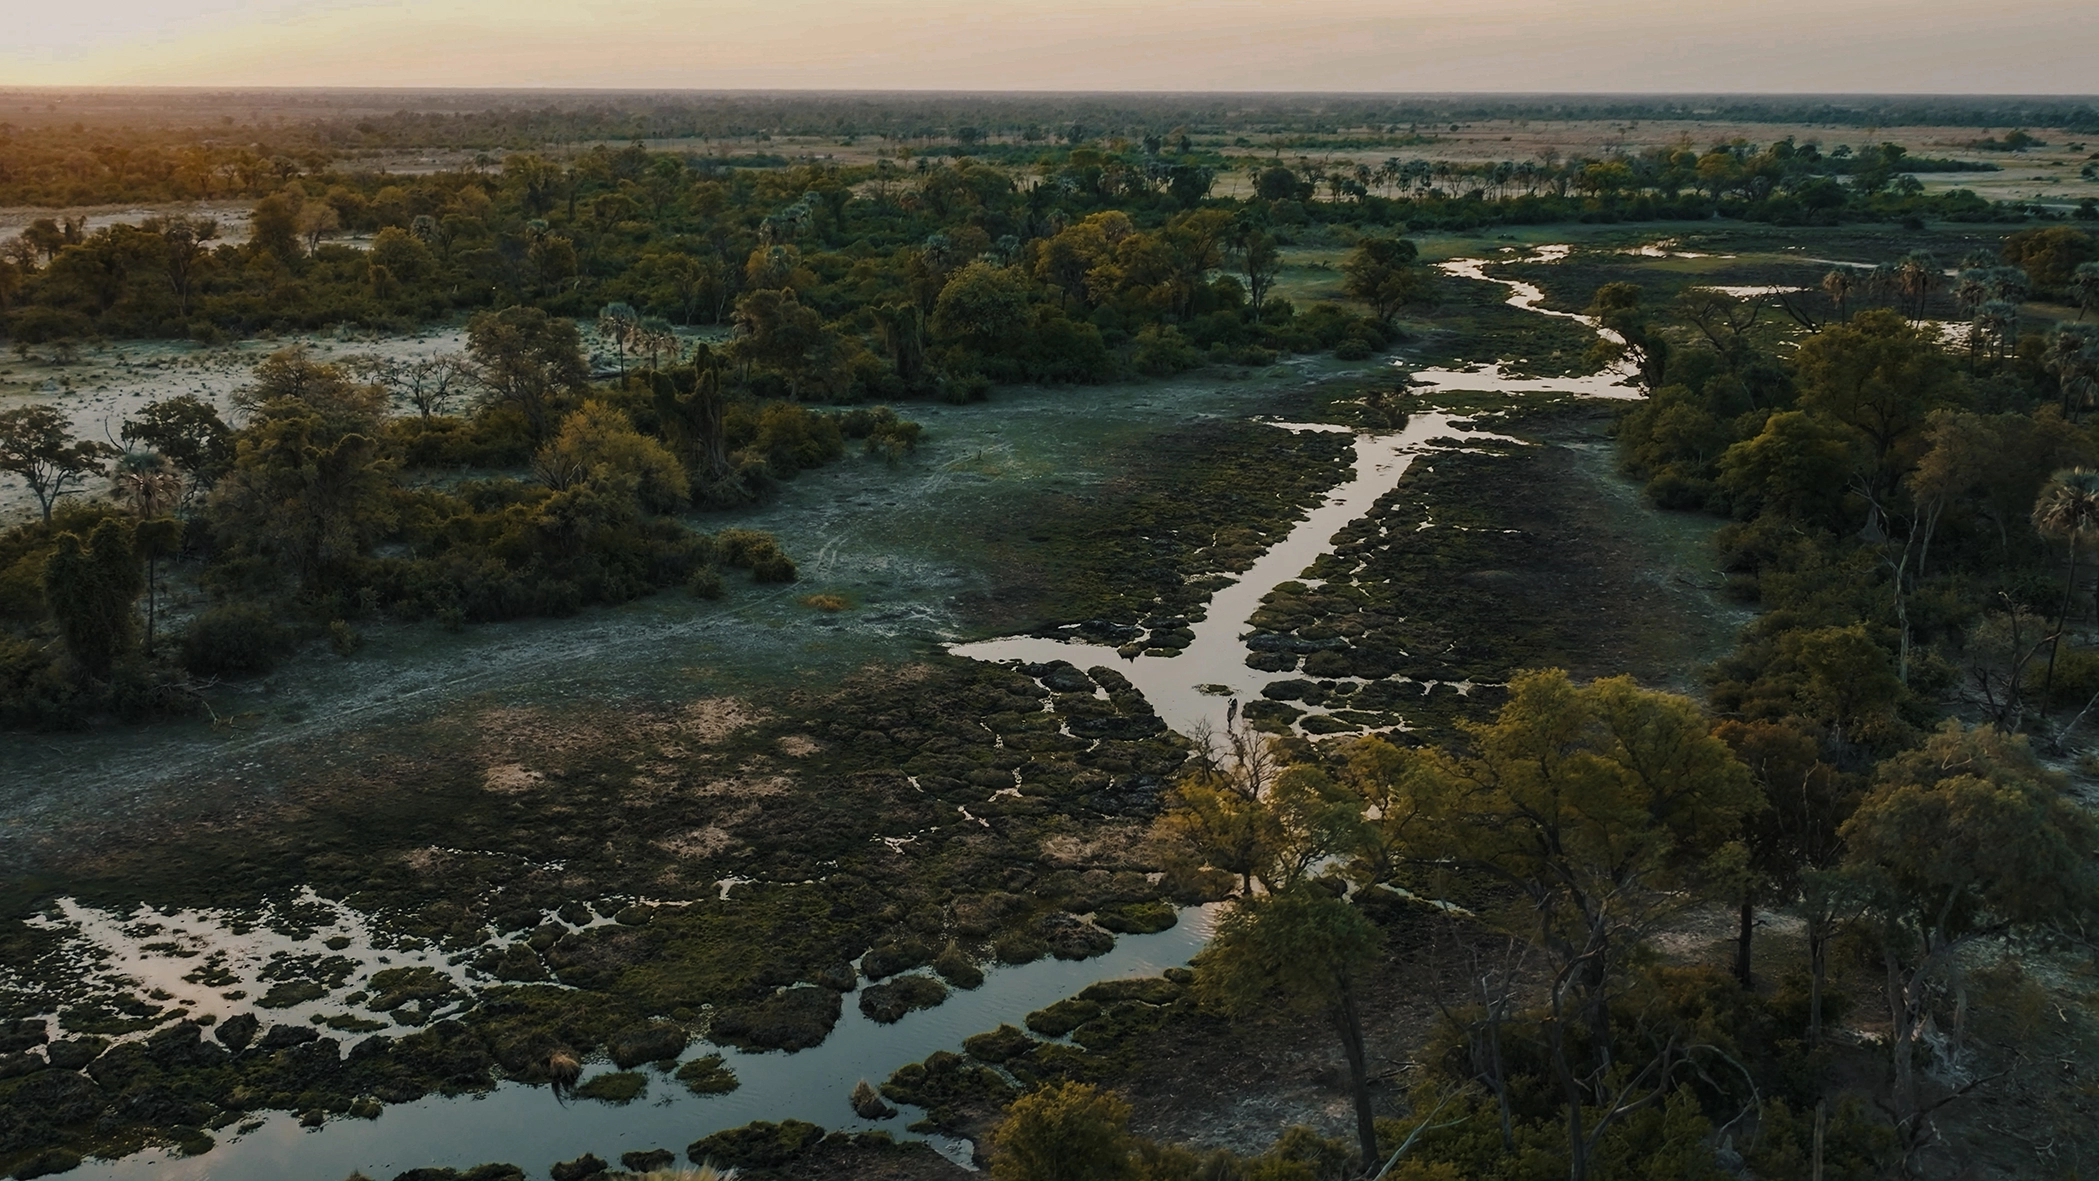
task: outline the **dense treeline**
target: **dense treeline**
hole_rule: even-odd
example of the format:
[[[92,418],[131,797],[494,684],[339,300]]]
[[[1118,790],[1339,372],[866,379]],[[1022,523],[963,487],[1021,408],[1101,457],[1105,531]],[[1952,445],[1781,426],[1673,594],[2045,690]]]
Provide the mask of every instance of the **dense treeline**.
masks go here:
[[[1669,316],[1649,314],[1631,293],[1605,290],[1598,304],[1640,352],[1652,397],[1621,424],[1626,463],[1664,507],[1711,511],[1735,519],[1719,536],[1732,590],[1762,609],[1738,653],[1715,670],[1715,706],[1754,721],[1786,720],[1822,734],[1838,767],[1906,746],[1948,704],[1979,711],[1996,725],[2052,738],[2099,688],[2099,655],[2073,641],[2090,634],[2092,603],[2075,551],[2087,540],[2082,519],[2038,508],[2078,487],[2096,455],[2087,416],[2099,391],[2099,329],[2074,321],[2045,327],[2022,322],[2020,306],[2033,296],[2099,309],[2099,239],[2061,227],[2012,235],[2000,255],[1965,258],[1950,285],[1938,260],[1913,255],[1870,275],[1835,270],[1824,282],[1825,319],[1783,360],[1746,309],[1714,293],[1695,291]],[[1973,317],[1960,344],[1945,346],[1936,327],[1907,319],[1941,285]]]
[[[77,222],[45,218],[8,243],[0,269],[0,312],[11,335],[30,344],[101,335],[218,337],[346,323],[393,328],[473,309],[526,302],[568,316],[588,316],[610,302],[677,324],[734,324],[747,362],[799,394],[896,397],[998,380],[1089,380],[1185,368],[1204,359],[1264,363],[1275,352],[1386,344],[1390,311],[1366,319],[1333,307],[1298,310],[1264,295],[1295,227],[1326,224],[1349,236],[1505,224],[1726,216],[1790,224],[1830,224],[1845,220],[2018,220],[2026,213],[1958,192],[1927,197],[1906,169],[1917,163],[1892,144],[1857,153],[1792,143],[1661,149],[1611,159],[1464,165],[1392,158],[1382,165],[1270,164],[1257,170],[1249,199],[1211,198],[1221,158],[1153,136],[1141,142],[1042,147],[1024,167],[999,167],[963,154],[948,165],[884,158],[871,167],[726,168],[709,158],[599,147],[565,162],[528,153],[506,157],[499,172],[287,176],[298,166],[283,157],[196,168],[238,189],[273,186],[254,208],[245,244],[221,243],[216,223],[178,215],[88,232]],[[367,250],[331,241],[345,231],[370,236]]]
[[[47,91],[0,92],[0,120],[33,130],[74,125],[212,129],[270,126],[296,131],[307,146],[440,146],[529,148],[552,142],[654,138],[877,135],[899,137],[947,134],[968,126],[1001,136],[1080,125],[1129,138],[1180,126],[1206,134],[1313,134],[1437,125],[1470,120],[1691,121],[1836,125],[1861,128],[1918,126],[2099,128],[2099,110],[2089,98],[2048,96],[1702,95],[1289,94],[1263,93],[1148,94],[891,92],[632,92],[374,91],[338,93],[263,89],[231,92],[74,91],[55,103]]]
[[[1887,142],[1858,152],[1843,144],[1825,154],[1816,143],[1796,143],[1791,137],[1760,147],[1737,139],[1701,150],[1681,145],[1595,159],[1477,162],[1390,158],[1378,165],[1325,163],[1307,159],[1257,170],[1254,186],[1263,198],[1304,203],[1308,215],[1331,219],[1348,215],[1377,222],[1402,222],[1418,229],[1471,229],[1489,225],[1731,218],[1791,225],[1831,225],[1846,221],[2017,221],[2033,212],[1958,191],[1926,197],[1914,171],[1973,171],[1991,166],[1909,157],[1902,146]],[[1331,199],[1322,205],[1308,205],[1322,190]]]
[[[1263,296],[1278,264],[1268,207],[1206,206],[1207,169],[1144,153],[1075,148],[1025,187],[1013,173],[965,160],[940,168],[732,170],[636,148],[592,151],[565,165],[532,154],[507,157],[500,174],[445,173],[413,178],[361,176],[294,181],[257,204],[245,244],[215,244],[217,226],[181,216],[84,233],[76,223],[40,222],[11,243],[0,279],[11,334],[31,345],[90,334],[218,336],[348,322],[397,327],[476,308],[526,302],[565,316],[590,318],[609,303],[677,324],[727,324],[737,329],[735,382],[833,398],[967,391],[983,380],[1081,381],[1183,369],[1207,359],[1267,363],[1276,351],[1381,346],[1390,339],[1390,310],[1369,319],[1333,306],[1297,311]],[[329,242],[344,229],[372,234],[368,251]]]

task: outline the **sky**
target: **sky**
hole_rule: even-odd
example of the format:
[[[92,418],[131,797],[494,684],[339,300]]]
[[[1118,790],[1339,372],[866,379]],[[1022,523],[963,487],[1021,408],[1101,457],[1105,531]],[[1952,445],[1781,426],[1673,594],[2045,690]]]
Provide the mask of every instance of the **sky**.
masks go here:
[[[1358,91],[2092,94],[2099,91],[2099,2],[2072,0],[1240,0],[0,0],[8,10],[0,43],[0,85],[92,85],[749,89]]]

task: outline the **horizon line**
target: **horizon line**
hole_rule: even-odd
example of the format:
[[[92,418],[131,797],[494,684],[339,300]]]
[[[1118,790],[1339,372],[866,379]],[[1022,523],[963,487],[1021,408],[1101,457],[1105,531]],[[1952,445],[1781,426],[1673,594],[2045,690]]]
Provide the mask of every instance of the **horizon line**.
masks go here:
[[[528,86],[510,87],[313,85],[281,86],[190,84],[41,84],[0,82],[0,95],[23,92],[58,93],[439,94],[476,95],[538,94],[705,95],[775,95],[1030,97],[1204,97],[1556,99],[1888,99],[1911,100],[2036,99],[2099,103],[2099,93],[2028,91],[1816,91],[1547,90],[1543,91],[1453,90],[1130,89],[1126,90],[1077,89],[885,88],[737,88],[602,86]]]

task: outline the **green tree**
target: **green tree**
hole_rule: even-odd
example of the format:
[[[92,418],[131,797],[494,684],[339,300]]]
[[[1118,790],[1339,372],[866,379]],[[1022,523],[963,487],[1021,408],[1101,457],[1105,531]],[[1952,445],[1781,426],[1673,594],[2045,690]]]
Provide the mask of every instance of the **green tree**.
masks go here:
[[[2032,511],[2032,521],[2035,531],[2047,539],[2067,542],[2068,562],[2064,592],[2050,646],[2050,657],[2044,687],[2044,710],[2052,690],[2052,680],[2057,651],[2078,580],[2080,550],[2083,545],[2099,538],[2099,471],[2074,467],[2055,473],[2043,490]]]
[[[523,416],[534,439],[545,437],[563,400],[586,384],[588,373],[577,328],[570,319],[554,317],[537,308],[516,306],[497,312],[476,314],[469,322],[469,353],[477,369],[477,379],[491,404],[513,407]]]
[[[167,514],[186,498],[185,482],[173,463],[153,452],[129,452],[117,461],[112,480],[112,496],[136,518],[132,541],[137,554],[145,560],[147,612],[145,651],[151,656],[155,647],[157,615],[157,571],[159,560],[178,553],[184,530],[183,522]]]
[[[1662,388],[1672,350],[1660,327],[1651,322],[1643,303],[1644,294],[1638,285],[1625,282],[1603,284],[1596,292],[1586,313],[1599,327],[1599,339],[1589,352],[1593,362],[1608,366],[1625,362],[1630,363],[1643,389],[1650,397]]]
[[[703,344],[694,360],[695,378],[691,392],[680,395],[672,382],[657,382],[655,398],[659,419],[664,425],[666,439],[680,450],[686,465],[700,481],[703,489],[719,483],[731,474],[726,445],[727,402],[722,392],[719,369],[712,355]]]
[[[1838,520],[1851,474],[1858,468],[1857,448],[1848,432],[1819,416],[1796,410],[1771,415],[1756,436],[1731,445],[1719,458],[1718,484],[1730,497],[1739,516],[1771,513],[1804,523],[1829,524]]]
[[[1273,236],[1258,229],[1245,228],[1235,237],[1234,247],[1240,262],[1240,268],[1246,280],[1249,303],[1257,318],[1281,268],[1281,253]]]
[[[98,441],[73,438],[65,415],[50,405],[34,405],[0,412],[0,471],[21,477],[38,503],[44,522],[49,522],[55,501],[67,491],[67,485],[83,481],[89,475],[105,472],[108,461],[118,455],[117,448]]]
[[[533,470],[548,487],[560,492],[589,482],[605,491],[630,495],[644,511],[663,512],[683,508],[689,499],[689,486],[685,470],[662,444],[636,430],[625,412],[596,401],[589,401],[565,419],[559,432],[538,452]]]
[[[596,323],[596,331],[599,338],[614,348],[620,381],[623,387],[626,381],[625,357],[640,323],[639,313],[629,303],[613,302],[603,306],[599,311]]]
[[[131,650],[136,642],[134,605],[144,585],[129,523],[107,519],[97,526],[85,542],[75,533],[60,533],[43,571],[44,596],[76,671],[84,680],[107,681],[118,659]]]
[[[1844,425],[1862,441],[1869,461],[1860,475],[1865,492],[1874,502],[1876,519],[1897,482],[1915,461],[1931,411],[1952,403],[1959,393],[1954,365],[1934,337],[1886,309],[1872,309],[1809,337],[1801,346],[1795,360],[1800,406]]]
[[[240,437],[232,470],[214,489],[209,504],[215,530],[230,545],[275,557],[309,587],[321,585],[342,571],[393,519],[389,498],[393,465],[371,435],[334,430],[314,408],[288,397],[267,403]]]
[[[2082,265],[2099,262],[2099,238],[2070,226],[2049,226],[2018,231],[2007,237],[2000,251],[2005,263],[2025,269],[2037,291],[2049,294],[2060,292],[2068,285]]]
[[[430,248],[408,231],[397,226],[387,226],[378,231],[368,252],[369,263],[374,267],[382,267],[403,283],[416,288],[431,278],[437,269],[437,260]]]
[[[1920,748],[1886,761],[1877,772],[1873,789],[1841,831],[1849,847],[1848,869],[1868,889],[1868,911],[1880,933],[1889,1013],[1894,1116],[1909,1162],[1932,1138],[1931,1113],[1961,1091],[1928,1097],[1916,1074],[1935,989],[1956,972],[1962,950],[1980,940],[2055,923],[2083,924],[2099,899],[2092,852],[2099,847],[2099,823],[2068,792],[2062,777],[2039,766],[2022,738],[1991,729],[1968,729],[1950,720]]]
[[[1032,319],[1028,283],[1018,268],[997,267],[981,260],[966,265],[949,279],[936,300],[931,326],[937,338],[983,353],[1005,352],[1017,335],[1025,331]]]
[[[1065,1082],[1033,1091],[1015,1100],[992,1137],[994,1149],[990,1171],[993,1181],[1134,1181],[1138,1176],[1134,1141],[1128,1130],[1130,1107],[1116,1095],[1088,1084]]]
[[[1430,289],[1428,273],[1418,262],[1418,249],[1412,241],[1398,238],[1366,238],[1361,241],[1342,266],[1346,294],[1365,303],[1379,323],[1390,324],[1400,308],[1424,301]]]
[[[1321,1014],[1341,1040],[1348,1067],[1357,1128],[1359,1161],[1363,1167],[1379,1158],[1358,994],[1365,974],[1380,958],[1383,934],[1353,904],[1313,884],[1300,883],[1276,893],[1241,897],[1220,920],[1213,941],[1195,958],[1197,994],[1206,1001],[1234,1014],[1251,1012],[1276,1003]]]
[[[1155,831],[1171,850],[1200,866],[1221,870],[1240,878],[1242,891],[1251,895],[1256,882],[1272,892],[1298,884],[1312,867],[1337,854],[1353,851],[1358,844],[1363,801],[1332,782],[1321,769],[1309,766],[1282,767],[1268,738],[1242,723],[1227,730],[1220,748],[1206,741],[1170,794],[1168,807],[1158,820]]]
[[[250,215],[250,233],[248,247],[250,255],[274,259],[279,265],[290,266],[300,259],[298,210],[303,194],[296,196],[280,193],[268,196],[259,201]]]
[[[209,489],[231,462],[234,452],[233,433],[213,406],[194,395],[179,395],[145,404],[134,418],[125,420],[119,435],[128,444],[142,446],[172,463],[192,489]]]
[[[2085,314],[2099,309],[2099,261],[2078,263],[2066,285],[2066,291],[2079,309],[2078,320],[2082,320]]]
[[[303,343],[272,353],[256,366],[250,384],[235,390],[231,400],[235,409],[252,415],[273,402],[297,404],[317,416],[325,433],[376,433],[388,411],[388,391],[376,384],[355,382],[344,366],[316,361]]]
[[[162,243],[158,259],[177,303],[177,315],[186,318],[190,312],[191,301],[199,279],[210,270],[212,257],[206,244],[219,236],[220,227],[215,220],[177,214],[145,220],[140,228],[147,233],[158,235]]]
[[[1625,676],[1576,687],[1560,670],[1521,672],[1511,679],[1508,700],[1491,723],[1465,723],[1467,751],[1432,754],[1414,789],[1425,796],[1424,838],[1415,855],[1419,864],[1483,874],[1508,886],[1510,902],[1482,917],[1532,942],[1551,964],[1544,1024],[1549,1053],[1565,1105],[1572,1178],[1583,1181],[1594,1146],[1617,1119],[1667,1098],[1662,1087],[1652,1085],[1675,1046],[1644,1067],[1615,1070],[1609,1001],[1622,957],[1665,920],[1695,903],[1703,891],[1738,880],[1746,856],[1736,837],[1760,800],[1746,770],[1687,698],[1641,689]],[[1587,1062],[1577,1063],[1582,1026],[1586,1026]]]
[[[815,308],[802,303],[793,288],[751,290],[737,302],[733,320],[738,335],[729,347],[731,355],[747,363],[769,368],[786,379],[791,396],[836,389],[842,383],[844,341]]]
[[[1754,910],[1760,901],[1792,902],[1811,889],[1804,875],[1835,869],[1842,851],[1839,830],[1855,808],[1860,794],[1855,777],[1845,775],[1823,759],[1817,739],[1799,718],[1779,721],[1725,721],[1713,731],[1748,769],[1763,803],[1745,816],[1744,842],[1750,858],[1739,903],[1735,975],[1745,988],[1753,986],[1752,942],[1755,928]],[[1831,924],[1810,921],[1808,929],[1811,979],[1810,1037],[1819,1037],[1820,1005]]]

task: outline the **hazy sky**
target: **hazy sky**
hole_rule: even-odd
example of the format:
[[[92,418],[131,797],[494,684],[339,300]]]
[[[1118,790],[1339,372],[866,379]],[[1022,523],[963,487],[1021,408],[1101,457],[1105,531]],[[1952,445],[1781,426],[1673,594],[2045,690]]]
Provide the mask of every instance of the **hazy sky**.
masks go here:
[[[1434,0],[173,0],[11,0],[0,47],[0,84],[58,84],[907,89],[1835,92],[2099,93],[2099,2],[2089,0]]]

